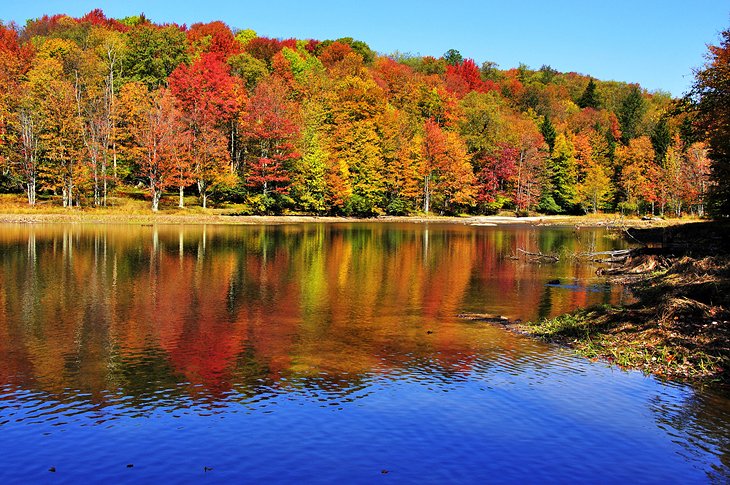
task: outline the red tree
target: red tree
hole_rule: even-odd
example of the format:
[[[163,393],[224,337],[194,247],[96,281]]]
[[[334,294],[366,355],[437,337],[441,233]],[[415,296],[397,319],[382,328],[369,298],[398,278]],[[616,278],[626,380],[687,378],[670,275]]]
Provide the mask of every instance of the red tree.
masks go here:
[[[480,168],[477,174],[478,188],[477,197],[477,201],[483,203],[491,203],[496,201],[498,196],[506,196],[505,184],[514,177],[518,160],[520,155],[520,150],[503,142],[494,154],[490,154],[483,157],[480,161]]]
[[[288,192],[289,176],[285,164],[300,156],[295,150],[294,142],[299,133],[299,127],[296,121],[296,105],[287,99],[287,90],[283,82],[275,76],[259,83],[249,100],[246,111],[241,120],[241,133],[248,145],[250,155],[245,172],[246,176],[246,185],[259,191],[265,195],[272,191],[282,193]]]
[[[185,117],[190,139],[190,151],[202,203],[205,208],[207,201],[207,192],[210,187],[225,180],[224,173],[228,161],[226,157],[228,141],[219,128],[225,127],[227,133],[231,131],[226,124],[232,121],[234,115],[238,109],[238,92],[242,89],[231,75],[229,66],[223,62],[218,54],[206,53],[196,62],[189,66],[181,65],[171,74],[169,80],[170,90],[178,100]]]
[[[288,39],[281,41],[276,39],[272,39],[264,37],[257,37],[248,42],[245,47],[245,50],[253,57],[266,62],[268,66],[271,66],[274,56],[285,47],[296,49],[296,39]]]
[[[126,32],[130,29],[128,26],[123,24],[115,19],[111,18],[107,18],[103,11],[97,8],[89,12],[78,20],[81,23],[88,23],[98,27],[102,27],[121,32]]]
[[[223,61],[232,55],[240,53],[240,45],[236,40],[230,28],[224,23],[220,21],[215,21],[208,23],[197,23],[192,25],[187,33],[187,37],[190,44],[194,45],[199,44],[203,44],[203,51],[208,53],[217,54]]]
[[[194,124],[219,124],[229,121],[237,109],[236,80],[230,75],[230,67],[215,54],[211,53],[206,53],[196,62],[189,66],[182,64],[172,72],[169,78],[169,85],[172,92],[180,102],[183,109]]]
[[[346,44],[335,41],[323,49],[319,56],[320,61],[328,68],[332,68],[338,63],[346,58],[348,54],[352,53],[353,51],[352,47]]]

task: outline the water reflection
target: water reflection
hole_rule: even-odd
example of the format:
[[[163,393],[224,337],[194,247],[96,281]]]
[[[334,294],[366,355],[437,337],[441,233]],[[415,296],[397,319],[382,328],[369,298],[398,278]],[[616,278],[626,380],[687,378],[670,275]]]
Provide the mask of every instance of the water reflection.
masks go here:
[[[517,318],[548,316],[578,305],[621,297],[618,288],[593,295],[589,288],[559,289],[544,285],[545,279],[557,275],[570,280],[590,281],[594,267],[567,262],[557,266],[541,266],[507,257],[518,249],[572,252],[587,246],[614,244],[592,231],[578,237],[570,231],[476,230],[466,227],[440,227],[365,225],[236,228],[218,227],[139,227],[9,226],[2,231],[2,276],[3,286],[0,308],[0,331],[4,332],[2,382],[23,384],[32,376],[33,386],[54,393],[72,386],[101,399],[101,391],[108,389],[189,383],[193,395],[201,389],[214,399],[257,368],[252,377],[308,376],[323,373],[331,377],[361,375],[380,368],[401,367],[426,355],[437,354],[443,367],[467,366],[461,355],[473,356],[481,344],[473,339],[467,325],[443,325],[463,310],[493,311]]]
[[[615,249],[622,243],[597,230],[367,224],[314,225],[235,227],[215,226],[2,226],[0,243],[0,426],[35,423],[45,426],[105,426],[130,418],[201,416],[272,413],[294,402],[327,410],[349,410],[390,397],[404,407],[402,387],[428,393],[472,396],[455,402],[467,410],[478,393],[489,393],[493,409],[535,408],[537,413],[550,414],[526,391],[541,388],[540,400],[563,393],[572,400],[584,398],[574,387],[596,370],[570,355],[490,326],[457,320],[461,312],[490,312],[524,320],[558,314],[579,306],[622,300],[623,289],[609,287],[595,277],[595,267],[571,256],[577,253]],[[707,447],[727,465],[728,400],[719,397],[721,412],[713,412],[689,391],[670,391],[669,406],[660,401],[667,391],[641,387],[640,409],[650,409],[670,436],[677,432],[685,450]],[[519,249],[561,254],[558,264],[538,264],[513,257]]]

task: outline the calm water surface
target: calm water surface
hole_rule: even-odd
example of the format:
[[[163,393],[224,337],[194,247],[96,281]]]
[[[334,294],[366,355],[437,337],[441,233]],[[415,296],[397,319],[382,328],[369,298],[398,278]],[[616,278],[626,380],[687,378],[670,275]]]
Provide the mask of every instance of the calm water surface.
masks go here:
[[[674,483],[727,482],[730,478],[730,400],[722,393],[693,389],[590,362],[565,350],[511,334],[498,327],[457,319],[462,312],[498,313],[517,320],[545,317],[590,304],[620,302],[627,296],[595,276],[596,266],[570,257],[574,253],[619,248],[623,243],[598,230],[362,223],[258,227],[187,226],[0,225],[0,483],[158,482],[441,483],[529,482]],[[514,258],[520,249],[561,254],[559,264],[541,265]]]

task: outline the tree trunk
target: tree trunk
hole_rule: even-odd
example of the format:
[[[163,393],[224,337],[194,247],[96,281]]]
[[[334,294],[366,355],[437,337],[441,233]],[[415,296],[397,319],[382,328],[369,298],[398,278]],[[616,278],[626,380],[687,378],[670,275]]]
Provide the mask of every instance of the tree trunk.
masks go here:
[[[157,190],[153,187],[152,196],[152,210],[156,213],[159,209],[159,203],[161,196],[161,191]]]
[[[30,206],[34,206],[36,202],[36,184],[35,177],[32,177],[27,183],[27,193],[28,201]]]
[[[179,207],[182,208],[184,207],[184,188],[185,187],[181,186],[179,188]]]
[[[430,199],[429,182],[430,176],[426,174],[425,178],[424,191],[424,211],[427,215],[430,209]]]

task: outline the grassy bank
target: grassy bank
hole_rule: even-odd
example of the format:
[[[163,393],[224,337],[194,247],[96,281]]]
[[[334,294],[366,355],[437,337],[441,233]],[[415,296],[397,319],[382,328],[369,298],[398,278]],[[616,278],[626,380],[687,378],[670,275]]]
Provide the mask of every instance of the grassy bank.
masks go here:
[[[606,360],[622,367],[638,369],[668,378],[730,382],[730,256],[725,238],[730,234],[730,223],[696,223],[668,228],[631,231],[632,235],[649,246],[635,252],[622,267],[606,271],[610,279],[627,284],[637,298],[635,303],[625,307],[604,306],[580,310],[552,319],[522,324],[518,328],[528,334],[550,341],[568,345],[586,357]]]

